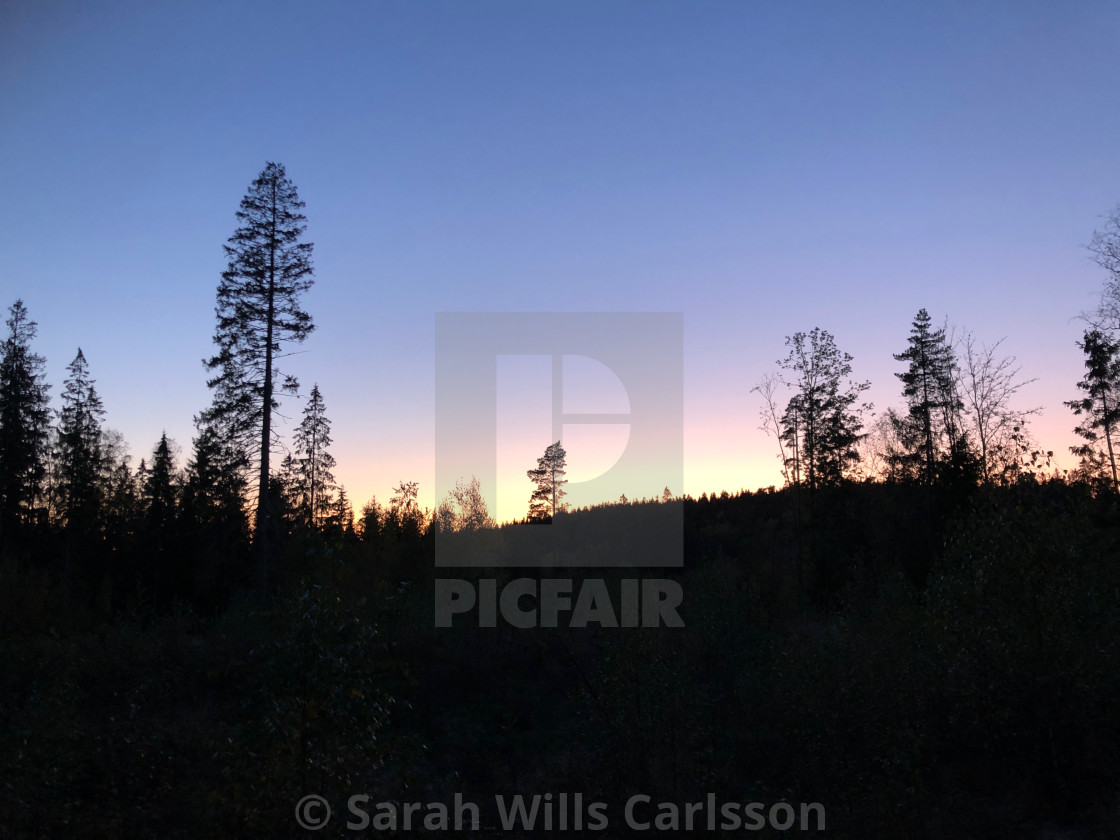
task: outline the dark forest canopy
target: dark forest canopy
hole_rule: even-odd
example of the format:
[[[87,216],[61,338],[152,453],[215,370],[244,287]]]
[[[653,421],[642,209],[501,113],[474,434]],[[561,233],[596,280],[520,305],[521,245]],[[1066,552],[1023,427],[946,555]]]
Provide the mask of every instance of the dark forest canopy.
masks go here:
[[[335,483],[327,400],[316,384],[302,407],[302,421],[286,441],[272,421],[283,397],[299,399],[299,384],[278,367],[287,345],[305,342],[315,327],[300,299],[312,286],[312,244],[304,240],[307,222],[297,189],[281,164],[269,162],[252,183],[236,213],[237,228],[223,247],[229,262],[217,285],[215,353],[205,361],[214,400],[196,416],[197,433],[185,453],[164,435],[134,470],[124,440],[107,428],[91,362],[80,349],[70,365],[57,412],[49,407],[44,359],[33,349],[37,326],[18,299],[10,308],[0,365],[0,549],[22,556],[32,545],[58,545],[64,584],[88,599],[98,592],[117,604],[154,596],[162,603],[228,597],[250,578],[261,590],[268,588],[268,568],[284,556],[292,540],[406,532],[415,540],[433,528],[492,527],[493,518],[475,480],[460,486],[432,512],[418,508],[416,482],[403,481],[388,507],[370,499],[356,521],[344,489]],[[1116,491],[1116,427],[1120,401],[1116,308],[1116,214],[1090,248],[1108,274],[1098,309],[1084,317],[1093,325],[1079,345],[1086,355],[1086,374],[1074,385],[1083,395],[1067,403],[1078,419],[1078,467],[1061,475],[1051,464],[1052,453],[1032,437],[1029,421],[1040,409],[1016,404],[1026,382],[1013,358],[945,323],[938,327],[926,309],[919,309],[907,334],[899,325],[899,401],[876,414],[861,397],[870,384],[857,376],[859,361],[838,347],[831,333],[819,327],[790,334],[777,370],[755,388],[763,398],[763,426],[776,440],[784,481],[811,512],[819,494],[857,481],[926,486],[930,520],[937,519],[932,491],[963,492],[976,487],[1060,478]],[[565,452],[557,441],[527,474],[534,486],[526,519],[547,522],[563,504]],[[156,534],[174,572],[156,571],[135,555]]]

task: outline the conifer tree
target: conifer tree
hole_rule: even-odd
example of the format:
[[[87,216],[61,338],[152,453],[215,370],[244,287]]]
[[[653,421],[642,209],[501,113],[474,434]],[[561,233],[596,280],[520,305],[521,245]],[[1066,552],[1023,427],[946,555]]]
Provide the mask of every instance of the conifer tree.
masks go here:
[[[17,300],[10,308],[7,323],[9,334],[0,346],[0,548],[7,542],[14,529],[31,518],[33,510],[42,491],[48,456],[50,417],[44,358],[31,350],[31,341],[35,338],[37,324],[29,320],[22,300]]]
[[[218,352],[206,362],[214,377],[207,382],[214,392],[214,404],[206,417],[221,421],[227,434],[255,461],[257,497],[253,543],[257,566],[257,586],[266,587],[271,528],[270,453],[276,439],[272,423],[279,393],[295,393],[299,384],[293,377],[283,375],[276,365],[286,343],[301,343],[315,329],[310,315],[301,308],[300,298],[313,284],[312,243],[301,241],[306,227],[302,201],[282,165],[270,161],[250,187],[236,214],[239,226],[224,247],[229,261],[217,291],[217,326],[214,339]]]
[[[1081,456],[1084,462],[1092,462],[1100,444],[1104,444],[1112,487],[1120,492],[1114,442],[1120,420],[1120,343],[1109,340],[1098,329],[1084,332],[1083,340],[1077,344],[1085,354],[1086,375],[1077,385],[1087,396],[1064,403],[1078,416],[1086,417],[1074,431],[1087,442],[1080,447],[1071,447],[1071,452]]]
[[[921,482],[933,485],[945,467],[960,472],[967,471],[971,463],[968,441],[961,418],[964,405],[959,392],[955,370],[955,355],[943,328],[933,329],[928,312],[923,308],[918,313],[913,323],[907,349],[893,358],[909,363],[907,370],[895,375],[903,382],[903,393],[908,405],[908,413],[904,417],[900,436],[909,443],[909,457]]]
[[[329,523],[344,540],[353,541],[356,537],[353,508],[344,487],[340,486],[336,495],[329,507]]]
[[[193,454],[187,465],[181,507],[183,511],[190,511],[184,521],[196,523],[204,528],[228,522],[238,527],[247,527],[248,521],[245,511],[245,495],[248,489],[245,475],[246,457],[221,431],[210,424],[203,421],[198,423],[198,433],[193,442]]]
[[[563,498],[565,494],[564,486],[567,482],[565,478],[566,454],[559,441],[546,447],[545,453],[538,461],[538,467],[527,471],[527,476],[536,486],[530,497],[529,520],[536,522],[551,522],[555,515],[564,510]]]
[[[102,528],[113,549],[120,551],[126,546],[134,532],[140,508],[139,494],[141,473],[147,474],[147,466],[143,461],[135,474],[129,466],[130,459],[127,445],[122,434],[118,430],[107,429],[102,432],[99,483],[101,487],[102,505],[100,515]]]
[[[359,531],[363,542],[375,547],[379,542],[386,514],[374,495],[363,505],[358,522]]]
[[[247,484],[245,455],[223,430],[202,418],[197,418],[198,433],[193,441],[193,453],[187,464],[178,511],[179,533],[184,541],[183,552],[192,573],[195,597],[211,604],[219,602],[233,583],[243,581],[245,576],[238,564],[243,564],[248,555],[249,523],[246,507]]]
[[[148,528],[157,533],[166,534],[175,519],[179,490],[179,481],[175,469],[171,443],[164,432],[153,451],[150,467],[145,470],[140,490],[144,516]]]
[[[322,396],[316,383],[312,390],[301,421],[295,432],[294,474],[296,503],[300,518],[305,524],[313,528],[320,527],[330,515],[332,507],[331,492],[336,485],[332,471],[337,463],[328,450],[332,442],[330,421],[326,416]]]
[[[101,422],[104,416],[103,404],[95,389],[84,354],[79,347],[76,357],[67,368],[69,375],[64,383],[57,438],[58,460],[58,477],[63,517],[68,530],[83,534],[92,533],[99,521],[101,496],[102,440]]]

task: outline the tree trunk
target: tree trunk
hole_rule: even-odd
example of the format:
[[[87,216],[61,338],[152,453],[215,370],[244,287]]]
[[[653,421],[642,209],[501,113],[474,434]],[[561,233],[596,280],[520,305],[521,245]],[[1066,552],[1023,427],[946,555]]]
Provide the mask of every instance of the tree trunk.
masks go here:
[[[1110,417],[1110,410],[1107,401],[1107,396],[1102,391],[1103,423],[1113,482],[1114,491],[1120,492],[1120,481],[1118,481],[1117,469],[1112,440],[1112,425]]]
[[[262,421],[262,429],[256,524],[254,539],[254,552],[257,564],[257,588],[263,592],[267,590],[271,532],[272,524],[270,489],[269,485],[270,471],[271,408],[273,387],[272,376],[272,361],[275,314],[275,294],[276,218],[277,214],[275,182],[272,186],[272,229],[269,244],[268,295]]]

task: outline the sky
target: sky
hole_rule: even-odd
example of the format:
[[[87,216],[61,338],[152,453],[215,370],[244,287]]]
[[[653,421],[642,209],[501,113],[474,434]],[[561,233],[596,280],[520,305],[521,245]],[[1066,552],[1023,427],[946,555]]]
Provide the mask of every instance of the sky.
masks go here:
[[[239,201],[267,161],[282,162],[305,202],[317,284],[303,299],[318,328],[287,362],[307,392],[318,382],[333,426],[336,475],[358,508],[373,494],[384,503],[400,481],[419,481],[421,503],[434,505],[434,327],[436,312],[680,312],[684,327],[684,484],[671,492],[737,491],[781,483],[775,443],[759,430],[757,382],[785,354],[784,337],[819,326],[833,334],[878,410],[901,404],[898,361],[919,308],[1016,356],[1026,379],[1021,406],[1041,406],[1034,435],[1060,456],[1074,440],[1068,401],[1081,374],[1079,313],[1092,306],[1105,278],[1084,247],[1120,198],[1120,68],[1115,59],[1120,9],[1115,3],[673,2],[558,2],[90,3],[12,1],[0,5],[0,305],[22,298],[35,322],[56,404],[68,364],[81,345],[106,408],[106,425],[123,432],[137,464],[165,430],[189,455],[193,417],[210,402],[201,360],[213,351],[214,297]],[[517,516],[531,489],[527,480],[505,493],[500,514]],[[298,401],[284,406],[289,431],[302,409]]]

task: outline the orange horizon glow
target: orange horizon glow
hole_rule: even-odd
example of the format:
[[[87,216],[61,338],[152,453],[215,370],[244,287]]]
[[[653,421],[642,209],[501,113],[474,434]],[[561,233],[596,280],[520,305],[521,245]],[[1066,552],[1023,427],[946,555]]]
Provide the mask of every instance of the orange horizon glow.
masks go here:
[[[725,492],[733,496],[745,491],[755,492],[769,488],[781,489],[784,485],[775,440],[749,426],[735,435],[731,423],[721,429],[713,429],[708,433],[686,426],[686,449],[683,487],[669,487],[672,496],[698,498],[702,495],[718,496]],[[336,453],[340,466],[335,472],[336,478],[345,488],[358,518],[365,503],[375,496],[380,505],[387,508],[392,490],[401,480],[420,480],[419,502],[421,507],[433,512],[437,502],[433,488],[433,454],[429,451],[425,458],[428,466],[426,478],[404,469],[403,459],[396,460],[393,468],[375,470],[382,475],[401,473],[398,478],[376,481],[365,478],[370,472],[348,469],[346,456]],[[547,443],[532,440],[526,451],[530,453],[523,465],[513,465],[506,480],[499,480],[498,495],[500,506],[496,511],[495,499],[487,498],[488,508],[499,524],[525,519],[533,486],[524,472],[535,466]],[[1053,452],[1051,471],[1063,472],[1075,468],[1078,460],[1068,452],[1068,446],[1077,442],[1070,422],[1049,412],[1031,423],[1031,427],[1042,448]],[[653,484],[624,491],[628,499],[659,498],[666,483],[654,489]],[[581,502],[580,506],[618,501],[617,496]],[[742,442],[745,437],[751,441],[750,448],[729,446],[727,442]],[[574,452],[568,451],[568,463],[572,467]]]

